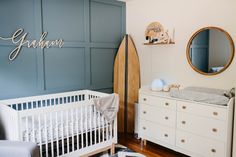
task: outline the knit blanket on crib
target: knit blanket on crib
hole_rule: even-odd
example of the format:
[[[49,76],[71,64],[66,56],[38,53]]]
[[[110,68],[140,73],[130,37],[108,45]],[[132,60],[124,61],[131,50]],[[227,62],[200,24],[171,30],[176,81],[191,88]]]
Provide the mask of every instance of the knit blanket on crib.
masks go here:
[[[97,110],[101,112],[105,118],[109,123],[113,121],[115,118],[119,109],[119,98],[118,94],[112,93],[114,94],[109,95],[109,96],[93,99],[94,103],[95,106]]]

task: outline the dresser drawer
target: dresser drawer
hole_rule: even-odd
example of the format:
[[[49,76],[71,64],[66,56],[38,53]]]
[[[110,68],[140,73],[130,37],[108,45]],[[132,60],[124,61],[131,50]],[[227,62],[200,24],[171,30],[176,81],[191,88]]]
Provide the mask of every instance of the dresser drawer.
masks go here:
[[[172,110],[164,109],[166,108],[161,108],[150,105],[144,104],[140,104],[140,109],[139,118],[154,122],[160,124],[165,125],[171,127],[175,127],[176,121],[176,112]]]
[[[140,122],[140,130],[139,128],[140,133],[140,137],[143,138],[147,137],[155,139],[168,144],[173,145],[175,144],[175,130],[171,128],[166,127],[144,120],[141,119]]]
[[[217,139],[218,140],[225,141],[227,140],[226,133],[226,126],[227,124],[223,121],[207,118],[193,115],[185,113],[179,112],[177,114],[177,129],[185,130],[186,131],[209,138]]]
[[[227,118],[227,109],[225,108],[221,108],[217,107],[217,104],[215,107],[211,106],[203,105],[196,103],[187,102],[183,101],[177,101],[177,111],[180,112],[185,112],[193,114],[207,117],[212,118],[218,119],[221,120],[226,120]]]
[[[174,100],[169,99],[165,98],[162,98],[153,96],[149,96],[147,95],[141,94],[139,98],[139,103],[144,104],[148,104],[153,105],[159,107],[165,108],[167,109],[176,110],[176,101]]]
[[[196,156],[203,157],[225,157],[225,152],[226,152],[225,148],[225,144],[223,141],[222,143],[218,141],[212,140],[199,136],[194,135],[186,132],[177,131],[176,136],[176,146],[180,148],[194,153],[195,154],[199,154]]]

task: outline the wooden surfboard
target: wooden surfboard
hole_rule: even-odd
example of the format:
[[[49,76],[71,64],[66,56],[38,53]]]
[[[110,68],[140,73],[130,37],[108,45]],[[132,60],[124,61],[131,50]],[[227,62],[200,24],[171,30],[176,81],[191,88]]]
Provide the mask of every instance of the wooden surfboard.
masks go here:
[[[138,93],[140,86],[140,66],[137,52],[134,44],[132,38],[128,35],[126,35],[123,40],[120,46],[115,59],[114,68],[114,92],[118,94],[119,94],[120,99],[120,103],[118,115],[118,128],[119,132],[125,132],[133,133],[134,131],[134,118],[135,112],[134,105],[138,100]]]

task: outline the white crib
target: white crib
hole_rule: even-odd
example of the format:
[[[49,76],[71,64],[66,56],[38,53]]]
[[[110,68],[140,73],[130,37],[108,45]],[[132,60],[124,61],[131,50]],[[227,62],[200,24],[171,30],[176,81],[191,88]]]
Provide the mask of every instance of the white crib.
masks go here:
[[[0,117],[8,140],[29,141],[37,143],[39,145],[41,157],[68,156],[72,157],[87,156],[109,149],[111,149],[112,154],[114,151],[114,144],[117,143],[117,119],[110,123],[107,122],[103,115],[98,111],[96,109],[91,99],[106,96],[109,94],[86,90],[80,90],[82,91],[77,91],[54,94],[45,95],[21,98],[5,100],[0,101]]]

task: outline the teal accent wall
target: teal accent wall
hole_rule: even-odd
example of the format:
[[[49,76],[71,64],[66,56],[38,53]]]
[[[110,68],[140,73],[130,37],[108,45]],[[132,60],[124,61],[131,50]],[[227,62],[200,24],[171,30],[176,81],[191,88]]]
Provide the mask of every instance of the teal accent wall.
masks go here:
[[[0,40],[0,99],[14,98],[18,97],[67,91],[85,89],[89,89],[107,92],[111,92],[113,88],[113,69],[114,59],[120,43],[125,33],[125,3],[114,0],[19,0],[1,0],[0,5],[0,36],[4,37],[8,37],[19,28],[24,28],[25,32],[29,32],[28,39],[39,39],[43,30],[48,32],[47,40],[54,40],[62,37],[65,42],[63,48],[35,49],[23,47],[18,57],[13,61],[8,61],[8,54],[16,47],[9,42]]]

